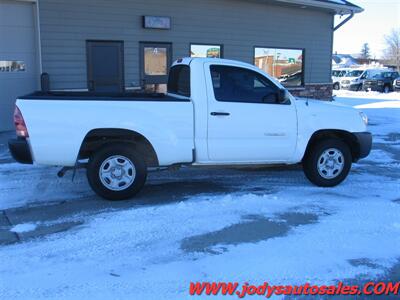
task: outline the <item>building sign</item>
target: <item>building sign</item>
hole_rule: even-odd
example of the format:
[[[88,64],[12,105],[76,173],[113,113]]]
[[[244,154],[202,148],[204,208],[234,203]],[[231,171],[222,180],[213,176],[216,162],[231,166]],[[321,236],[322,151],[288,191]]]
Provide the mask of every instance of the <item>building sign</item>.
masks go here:
[[[157,29],[170,29],[171,27],[171,19],[170,17],[152,16],[143,16],[143,26],[144,28]]]

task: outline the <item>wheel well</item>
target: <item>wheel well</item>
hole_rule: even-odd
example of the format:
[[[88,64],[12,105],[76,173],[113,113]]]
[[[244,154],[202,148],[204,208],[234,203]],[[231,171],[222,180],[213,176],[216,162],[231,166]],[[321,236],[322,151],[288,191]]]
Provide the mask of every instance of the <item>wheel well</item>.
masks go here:
[[[148,167],[155,167],[159,166],[158,158],[154,149],[150,142],[142,135],[134,131],[129,130],[125,129],[120,129],[104,128],[102,129],[95,129],[88,132],[83,141],[79,153],[79,159],[85,159],[89,158],[92,154],[100,148],[107,144],[119,142],[120,143],[130,143],[134,147],[137,152],[141,154],[144,158]]]
[[[316,143],[324,139],[337,139],[341,140],[346,143],[349,147],[351,152],[353,161],[358,161],[360,154],[360,148],[356,137],[351,133],[347,131],[341,130],[319,130],[313,134],[308,143],[303,159],[306,156]]]

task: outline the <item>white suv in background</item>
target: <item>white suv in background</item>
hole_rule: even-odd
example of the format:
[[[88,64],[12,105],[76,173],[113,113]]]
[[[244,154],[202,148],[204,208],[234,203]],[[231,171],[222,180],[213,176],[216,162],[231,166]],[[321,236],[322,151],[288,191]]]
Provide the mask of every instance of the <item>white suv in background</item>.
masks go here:
[[[346,68],[339,68],[341,69],[336,69],[332,70],[332,77],[333,89],[338,90],[339,90],[341,86],[340,87],[340,82],[341,78],[342,78],[352,69]]]
[[[346,75],[341,78],[340,83],[341,88],[344,89],[353,90],[358,91],[362,89],[362,85],[363,81],[362,77],[365,71],[364,69],[354,69],[352,70],[347,72]]]

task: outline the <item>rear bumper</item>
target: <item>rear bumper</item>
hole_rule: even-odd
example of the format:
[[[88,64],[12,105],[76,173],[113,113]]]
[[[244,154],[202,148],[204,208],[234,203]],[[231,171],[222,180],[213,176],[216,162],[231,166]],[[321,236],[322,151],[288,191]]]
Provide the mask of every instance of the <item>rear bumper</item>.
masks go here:
[[[372,134],[369,132],[355,132],[357,133],[353,133],[357,140],[359,147],[359,155],[357,159],[357,160],[368,156],[371,150],[372,146]]]
[[[21,163],[26,164],[33,164],[33,161],[28,142],[26,139],[10,139],[8,142],[9,149],[12,156],[15,160]]]

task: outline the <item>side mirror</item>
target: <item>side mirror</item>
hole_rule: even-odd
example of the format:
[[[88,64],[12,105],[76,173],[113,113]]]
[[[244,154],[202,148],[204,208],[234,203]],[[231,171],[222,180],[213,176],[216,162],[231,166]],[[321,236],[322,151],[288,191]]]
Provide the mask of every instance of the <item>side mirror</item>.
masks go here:
[[[290,99],[289,92],[285,89],[279,89],[278,94],[277,100],[279,104],[288,104],[290,103]]]

